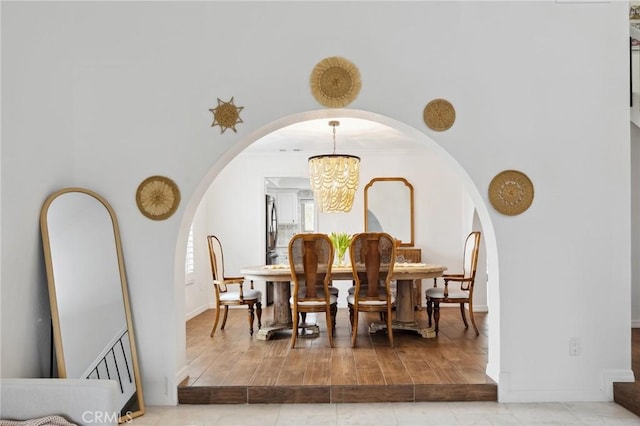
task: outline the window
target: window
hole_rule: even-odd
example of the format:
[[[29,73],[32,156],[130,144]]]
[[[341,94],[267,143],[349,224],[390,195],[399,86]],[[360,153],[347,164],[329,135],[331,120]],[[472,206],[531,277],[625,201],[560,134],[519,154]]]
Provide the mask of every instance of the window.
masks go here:
[[[188,237],[185,260],[185,283],[189,284],[193,283],[195,279],[194,274],[195,270],[194,261],[194,253],[193,230],[193,225],[191,225]]]
[[[302,199],[300,202],[301,207],[302,231],[305,232],[315,232],[315,205],[313,199]]]

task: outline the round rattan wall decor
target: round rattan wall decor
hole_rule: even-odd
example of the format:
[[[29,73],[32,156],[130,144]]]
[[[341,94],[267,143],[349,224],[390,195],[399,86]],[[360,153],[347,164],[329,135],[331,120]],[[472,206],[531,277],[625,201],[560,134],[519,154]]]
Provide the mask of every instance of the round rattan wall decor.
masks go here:
[[[169,178],[162,176],[151,176],[143,181],[138,187],[136,194],[136,202],[139,209],[143,215],[152,220],[164,220],[170,217],[176,211],[180,201],[180,193],[176,184]]]
[[[527,210],[532,203],[534,195],[534,188],[532,182],[524,173],[514,170],[505,170],[494,177],[489,186],[489,199],[494,208],[500,213],[511,216],[520,214]]]
[[[444,99],[434,99],[425,106],[423,113],[423,117],[426,124],[430,129],[437,131],[443,131],[449,129],[454,124],[456,116],[455,110],[452,104],[448,101]]]
[[[357,96],[361,87],[361,82],[360,73],[357,67],[350,61],[344,58],[335,56],[323,59],[315,66],[311,74],[310,80],[311,90],[314,97],[319,103],[327,107],[336,108],[344,107],[352,102]]]

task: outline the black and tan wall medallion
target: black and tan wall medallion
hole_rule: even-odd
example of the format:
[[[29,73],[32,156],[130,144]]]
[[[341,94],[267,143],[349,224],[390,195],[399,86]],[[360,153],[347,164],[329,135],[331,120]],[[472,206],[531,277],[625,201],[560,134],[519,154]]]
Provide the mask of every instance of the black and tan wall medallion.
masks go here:
[[[217,108],[208,109],[214,114],[214,119],[211,126],[214,127],[217,125],[221,127],[221,134],[225,132],[225,130],[229,128],[237,133],[236,124],[243,122],[240,116],[240,112],[245,107],[238,107],[234,105],[234,99],[232,96],[229,101],[225,102],[218,98],[217,100],[218,104]]]
[[[426,124],[430,129],[437,131],[443,131],[449,129],[454,124],[456,116],[455,110],[452,104],[448,101],[444,99],[434,99],[425,106],[423,113],[423,117]]]
[[[320,61],[314,68],[311,74],[310,81],[311,90],[314,97],[318,102],[324,106],[332,108],[338,108],[346,106],[352,102],[357,96],[361,87],[361,79],[359,69],[350,61],[341,57],[336,56],[334,57],[328,57]]]
[[[136,194],[136,202],[139,209],[143,215],[152,220],[163,220],[169,218],[177,209],[180,202],[180,193],[177,185],[169,178],[162,176],[151,176],[144,180],[138,187]]]
[[[514,170],[505,170],[494,177],[489,186],[489,199],[493,207],[499,212],[506,215],[517,215],[522,213],[528,209],[532,203],[534,195],[534,188],[532,182],[524,173]]]

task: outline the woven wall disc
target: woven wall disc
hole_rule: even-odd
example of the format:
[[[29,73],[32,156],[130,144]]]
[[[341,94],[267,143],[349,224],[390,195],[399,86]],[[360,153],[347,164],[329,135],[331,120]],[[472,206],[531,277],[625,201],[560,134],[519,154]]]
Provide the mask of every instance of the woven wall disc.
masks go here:
[[[228,127],[236,133],[237,133],[236,124],[244,122],[239,115],[244,107],[239,107],[234,105],[234,96],[229,101],[225,102],[218,98],[217,101],[219,106],[208,110],[213,113],[214,117],[212,127],[219,125],[221,129],[221,135]]]
[[[139,186],[136,193],[136,202],[139,209],[143,215],[153,220],[163,220],[168,218],[176,211],[180,201],[180,193],[178,187],[171,179],[161,176],[151,176],[143,181]]]
[[[520,214],[528,209],[532,203],[534,195],[534,188],[530,179],[524,174],[518,171],[512,170],[505,170],[494,177],[489,186],[489,199],[494,208],[499,212],[506,215],[516,215]]]
[[[312,94],[319,103],[327,107],[336,108],[343,107],[351,103],[357,96],[361,87],[361,82],[360,73],[358,69],[353,63],[346,59],[341,57],[328,57],[319,62],[314,68],[311,74],[310,81]]]
[[[425,106],[423,114],[424,120],[429,128],[436,131],[443,131],[449,129],[454,124],[456,116],[454,108],[451,103],[444,99],[436,99],[431,101]]]

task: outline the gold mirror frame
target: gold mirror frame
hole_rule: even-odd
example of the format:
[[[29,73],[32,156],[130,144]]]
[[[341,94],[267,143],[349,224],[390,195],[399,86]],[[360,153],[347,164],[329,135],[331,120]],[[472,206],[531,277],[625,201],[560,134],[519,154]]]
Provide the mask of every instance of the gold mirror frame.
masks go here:
[[[378,177],[372,179],[364,188],[364,224],[365,232],[387,232],[399,241],[399,247],[414,247],[414,189],[412,184],[402,177]],[[370,211],[374,209],[381,203],[377,200],[384,200],[384,205],[390,207],[396,211]],[[399,228],[401,232],[394,232]],[[406,196],[402,193],[406,190]],[[373,223],[375,219],[378,223]],[[404,225],[408,222],[408,226]]]
[[[121,412],[104,414],[118,416],[121,424],[144,414],[144,404],[120,234],[114,210],[104,198],[92,191],[82,188],[70,187],[56,192],[48,197],[41,208],[40,221],[52,320],[53,339],[58,378],[112,379],[119,383]],[[94,305],[86,302],[100,301]]]

